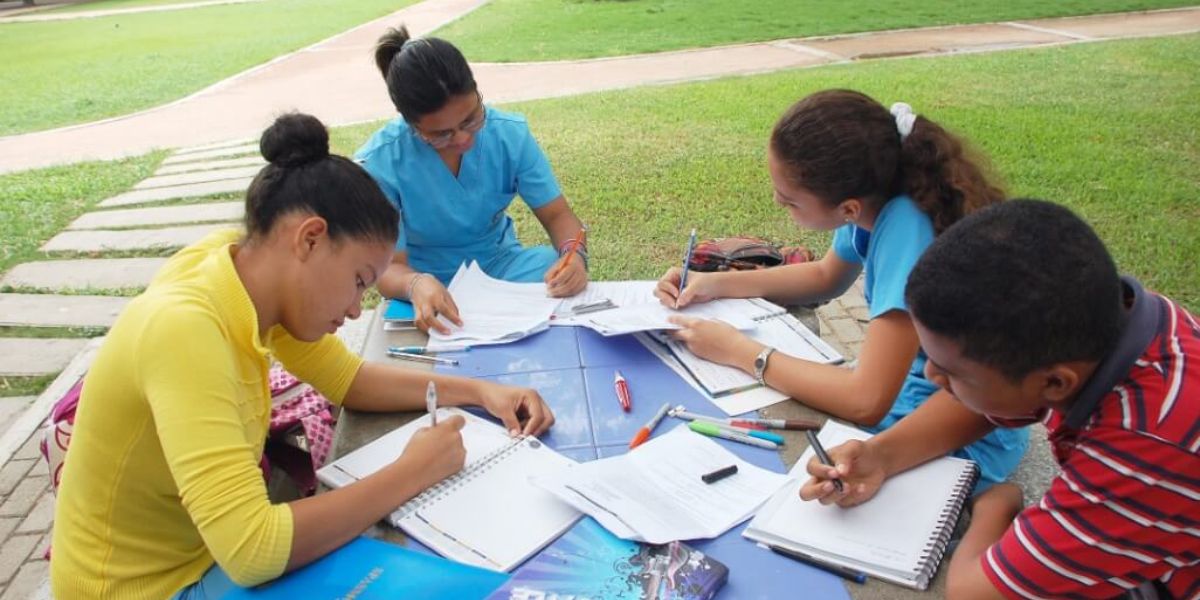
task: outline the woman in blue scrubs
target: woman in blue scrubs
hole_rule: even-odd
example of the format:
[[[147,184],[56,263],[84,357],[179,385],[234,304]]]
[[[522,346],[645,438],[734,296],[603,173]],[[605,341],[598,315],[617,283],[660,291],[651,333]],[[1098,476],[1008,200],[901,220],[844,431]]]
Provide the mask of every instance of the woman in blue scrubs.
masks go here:
[[[562,297],[582,292],[588,281],[586,245],[577,242],[583,226],[566,202],[548,162],[523,117],[486,106],[464,56],[452,44],[437,38],[410,39],[405,27],[389,30],[379,41],[374,56],[400,116],[379,129],[355,155],[401,213],[401,228],[393,261],[377,285],[384,296],[410,299],[414,306],[417,325],[422,329],[448,330],[438,316],[461,325],[456,305],[445,288],[461,264],[476,261],[484,271],[495,278],[518,282],[545,281],[550,295]],[[523,247],[517,240],[513,222],[505,211],[515,196],[520,196],[544,227],[554,246]]]

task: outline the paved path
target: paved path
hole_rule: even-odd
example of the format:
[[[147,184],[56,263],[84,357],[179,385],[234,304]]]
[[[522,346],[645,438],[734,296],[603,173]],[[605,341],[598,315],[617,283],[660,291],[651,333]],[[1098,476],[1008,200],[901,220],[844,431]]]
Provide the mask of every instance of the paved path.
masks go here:
[[[428,0],[228,79],[182,100],[124,117],[48,131],[0,138],[0,172],[75,162],[138,155],[156,148],[171,148],[257,136],[280,111],[294,109],[313,114],[330,125],[384,118],[394,114],[381,79],[370,58],[373,43],[386,28],[404,21],[415,34],[424,34],[478,7],[486,0]],[[1140,36],[1176,34],[1200,31],[1200,7],[1174,10],[880,32],[831,37],[797,39],[625,57],[541,63],[474,64],[475,73],[489,101],[500,102],[549,97],[634,86],[720,77],[883,57],[989,51]]]
[[[198,2],[184,2],[173,4],[155,5],[103,10],[86,10],[43,13],[39,11],[32,14],[28,13],[12,16],[0,17],[0,24],[10,23],[56,21],[105,17],[141,13],[174,11],[228,4],[237,4],[264,1],[262,0],[210,0]]]

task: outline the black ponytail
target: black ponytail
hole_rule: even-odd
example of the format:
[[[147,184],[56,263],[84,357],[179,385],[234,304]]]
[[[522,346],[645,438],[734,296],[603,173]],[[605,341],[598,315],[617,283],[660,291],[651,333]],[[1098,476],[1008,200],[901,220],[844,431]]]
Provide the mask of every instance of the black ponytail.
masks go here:
[[[279,117],[263,134],[260,140],[260,152],[269,163],[256,175],[247,192],[244,221],[249,238],[265,236],[282,216],[295,212],[306,212],[326,219],[330,238],[337,240],[349,238],[394,243],[398,236],[399,213],[383,194],[373,179],[358,165],[344,157],[330,154],[328,132],[322,123],[312,115],[292,113]]]
[[[406,121],[413,122],[444,107],[452,96],[474,93],[477,89],[473,74],[464,56],[455,46],[439,38],[411,38],[405,26],[387,30],[377,42],[374,59],[386,83],[393,104]]]

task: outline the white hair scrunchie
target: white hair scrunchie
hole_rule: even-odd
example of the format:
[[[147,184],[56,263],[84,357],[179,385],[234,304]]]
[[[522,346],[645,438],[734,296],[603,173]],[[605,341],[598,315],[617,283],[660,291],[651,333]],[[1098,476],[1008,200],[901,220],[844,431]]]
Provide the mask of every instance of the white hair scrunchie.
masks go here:
[[[898,102],[892,105],[890,111],[895,118],[896,126],[902,141],[912,132],[917,115],[913,112],[912,108],[908,103]]]

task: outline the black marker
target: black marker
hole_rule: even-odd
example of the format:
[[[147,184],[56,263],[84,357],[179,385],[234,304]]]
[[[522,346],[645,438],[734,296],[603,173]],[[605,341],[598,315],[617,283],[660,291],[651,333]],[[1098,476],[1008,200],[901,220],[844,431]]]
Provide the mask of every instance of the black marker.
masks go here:
[[[854,582],[861,584],[866,583],[866,574],[850,568],[834,564],[807,554],[778,546],[772,545],[767,545],[768,549],[775,553]]]
[[[738,468],[736,464],[734,464],[703,475],[701,477],[702,481],[707,484],[711,484],[738,473]]]
[[[820,461],[825,465],[833,467],[835,466],[827,453],[821,444],[815,432],[811,430],[806,430],[805,433],[810,444]],[[844,492],[844,486],[840,479],[835,478],[831,480],[838,492]]]

